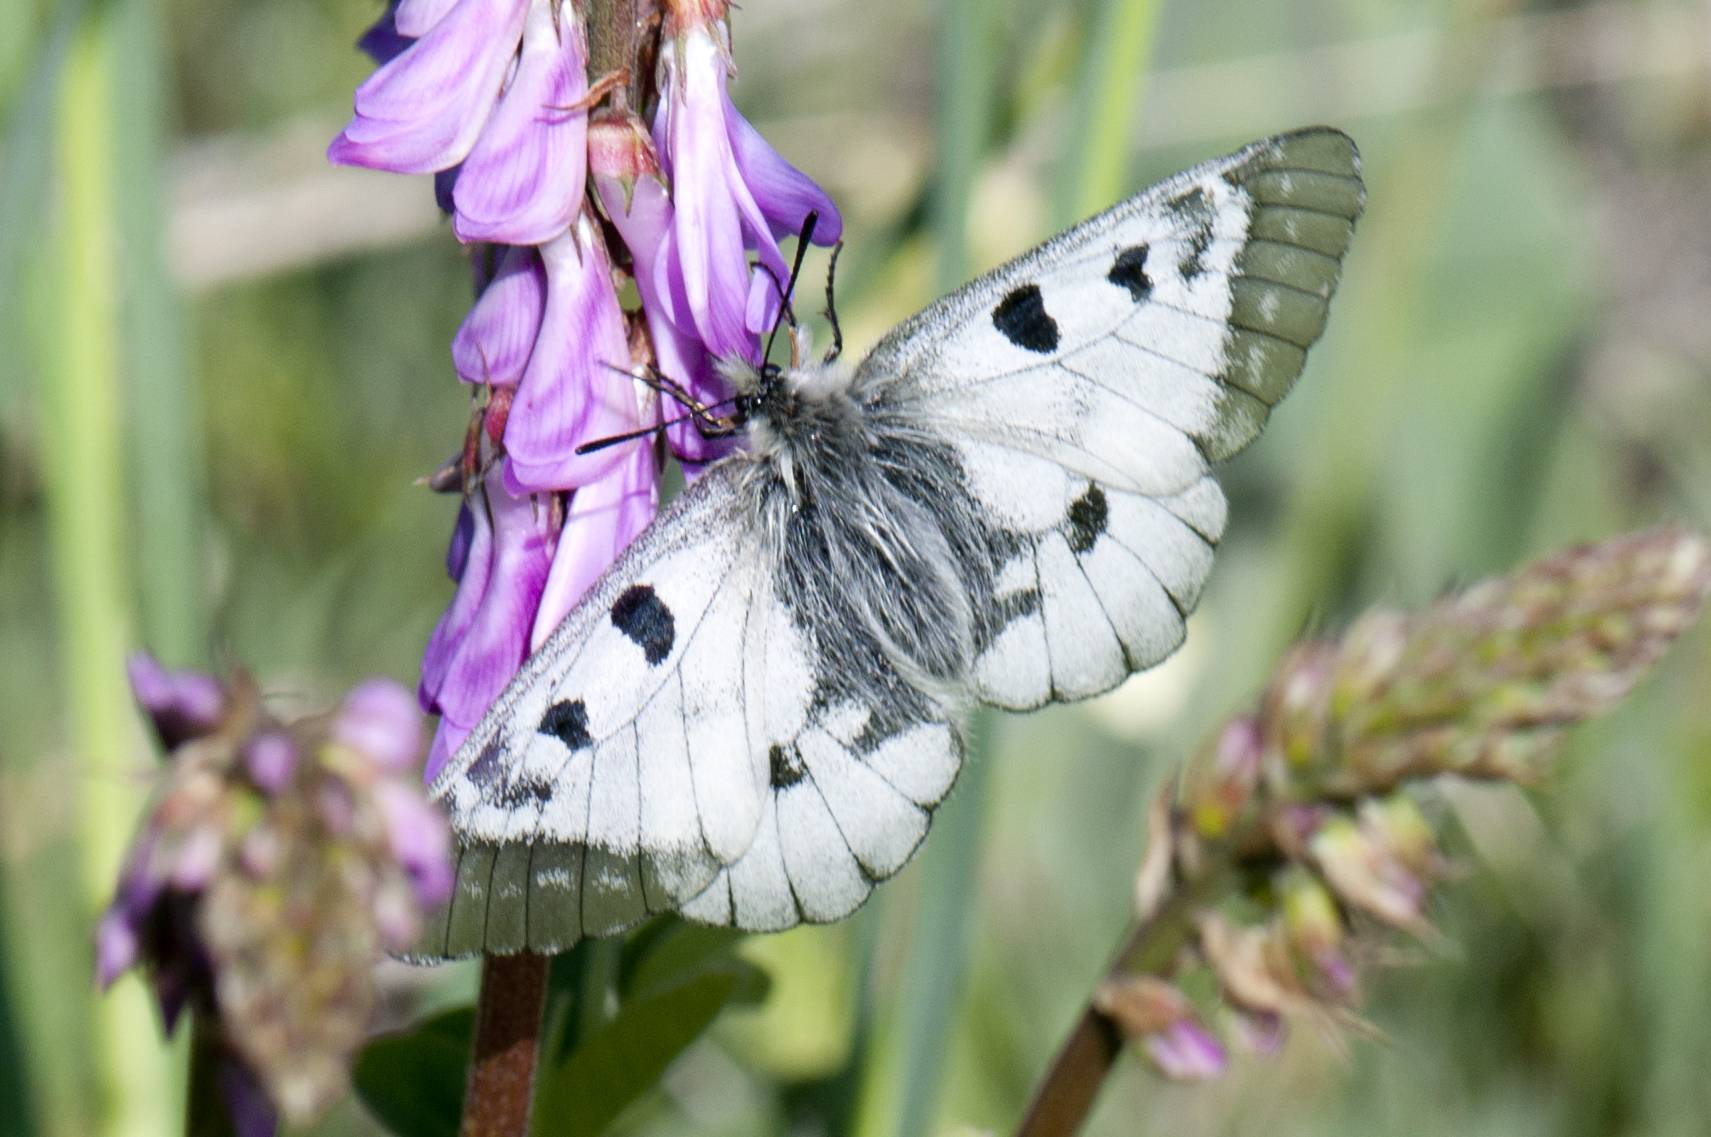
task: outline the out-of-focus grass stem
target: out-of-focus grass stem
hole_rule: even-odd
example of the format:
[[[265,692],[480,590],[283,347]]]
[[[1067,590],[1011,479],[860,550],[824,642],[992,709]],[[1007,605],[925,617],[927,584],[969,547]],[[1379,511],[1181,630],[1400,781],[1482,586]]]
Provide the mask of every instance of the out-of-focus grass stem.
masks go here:
[[[88,14],[71,47],[60,88],[56,147],[59,221],[49,275],[52,318],[45,326],[38,405],[42,423],[41,459],[52,552],[63,705],[67,714],[67,744],[73,757],[84,888],[82,903],[89,926],[108,899],[141,796],[126,775],[142,753],[129,705],[123,662],[131,631],[121,520],[124,516],[118,297],[115,280],[114,53],[121,48],[110,8]],[[97,1115],[102,1134],[159,1134],[175,1130],[177,1086],[142,985],[132,981],[95,1004],[96,1047],[94,1055],[102,1097]]]
[[[160,235],[165,211],[163,183],[166,125],[164,89],[169,71],[163,29],[167,25],[161,0],[111,0],[114,41],[126,45],[113,55],[115,173],[123,178],[114,198],[117,233],[116,282],[121,290],[122,372],[127,377],[130,467],[141,640],[149,650],[173,666],[206,665],[208,646],[202,577],[201,526],[205,497],[199,406],[187,366],[181,300],[166,268]]]
[[[1071,141],[1059,165],[1058,222],[1067,225],[1111,204],[1131,189],[1127,182],[1130,152],[1128,144],[1140,106],[1139,92],[1147,70],[1162,4],[1155,0],[1098,0],[1086,37],[1078,87],[1067,125]]]

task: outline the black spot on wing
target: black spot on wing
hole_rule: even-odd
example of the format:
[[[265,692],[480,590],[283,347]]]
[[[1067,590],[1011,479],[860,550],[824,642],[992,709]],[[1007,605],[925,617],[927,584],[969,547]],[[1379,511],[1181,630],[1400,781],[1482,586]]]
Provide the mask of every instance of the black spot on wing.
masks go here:
[[[551,800],[553,792],[551,785],[538,782],[514,781],[504,786],[499,795],[499,802],[507,808],[514,810],[530,804],[543,805]]]
[[[478,786],[486,787],[498,778],[503,772],[499,762],[502,749],[499,739],[495,737],[486,745],[467,771],[467,775],[471,782]]]
[[[538,729],[540,733],[555,736],[572,752],[592,746],[592,739],[588,729],[588,718],[585,703],[580,699],[557,702],[548,708],[542,719]]]
[[[1139,245],[1123,249],[1117,256],[1106,277],[1109,282],[1127,290],[1134,301],[1138,302],[1147,298],[1153,288],[1153,282],[1145,269],[1148,253],[1147,245]]]
[[[805,770],[794,746],[787,749],[775,743],[769,750],[770,783],[774,789],[784,789],[799,783],[805,776]]]
[[[1059,331],[1055,320],[1046,312],[1038,285],[1028,284],[1009,293],[994,309],[992,315],[994,327],[1015,345],[1037,353],[1045,354],[1055,351],[1059,342]]]
[[[1068,542],[1072,550],[1078,554],[1086,552],[1094,546],[1107,527],[1109,514],[1107,497],[1099,486],[1090,484],[1087,490],[1071,504],[1068,514]]]
[[[1187,254],[1179,261],[1178,270],[1183,279],[1193,281],[1205,272],[1205,257],[1214,236],[1209,222],[1203,221],[1189,235],[1187,243]]]
[[[611,618],[614,625],[642,649],[649,665],[657,665],[668,657],[675,640],[675,622],[670,611],[649,585],[634,585],[622,592],[611,608]]]

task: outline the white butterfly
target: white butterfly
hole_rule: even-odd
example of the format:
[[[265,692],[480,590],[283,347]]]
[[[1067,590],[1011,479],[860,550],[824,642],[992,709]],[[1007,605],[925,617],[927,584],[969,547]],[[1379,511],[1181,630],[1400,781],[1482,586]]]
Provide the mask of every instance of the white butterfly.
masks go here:
[[[1343,133],[1321,128],[1276,137],[1174,176],[955,292],[891,331],[863,362],[737,374],[751,446],[714,466],[661,514],[522,669],[433,786],[461,837],[456,895],[422,944],[425,957],[560,949],[673,909],[694,920],[764,931],[843,918],[911,857],[962,762],[959,721],[974,702],[1018,710],[1099,694],[1179,646],[1225,524],[1226,502],[1208,467],[1248,444],[1292,385],[1321,330],[1363,199],[1357,150]]]

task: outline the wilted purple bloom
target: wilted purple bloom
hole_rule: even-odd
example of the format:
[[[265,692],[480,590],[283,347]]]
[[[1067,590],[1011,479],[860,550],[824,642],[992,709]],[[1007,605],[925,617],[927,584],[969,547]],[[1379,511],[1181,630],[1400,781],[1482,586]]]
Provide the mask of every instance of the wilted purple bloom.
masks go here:
[[[443,815],[424,799],[419,789],[400,781],[387,780],[376,786],[376,800],[385,823],[393,854],[411,880],[420,903],[425,906],[441,903],[450,898],[453,881],[449,829]],[[402,942],[391,945],[400,948],[409,944],[406,936]]]
[[[651,266],[654,294],[678,328],[693,331],[714,357],[759,360],[758,336],[769,329],[779,309],[778,296],[790,269],[777,241],[799,232],[809,211],[819,213],[814,242],[829,245],[841,235],[841,218],[828,196],[768,145],[732,105],[727,90],[730,62],[727,25],[720,19],[709,19],[704,4],[674,4],[668,16],[661,53],[661,98],[653,130],[663,172],[672,184],[675,210],[663,243]],[[748,252],[757,254],[761,267],[751,268]]]
[[[521,380],[541,330],[546,298],[547,278],[539,253],[535,248],[505,247],[492,276],[453,339],[452,356],[455,369],[465,382],[515,387]]]
[[[388,679],[371,679],[359,685],[345,698],[331,724],[330,733],[334,741],[363,752],[382,769],[390,773],[400,773],[413,769],[422,757],[422,720],[414,701],[403,687]]]
[[[95,977],[104,988],[133,966],[145,969],[169,1032],[184,1007],[194,1008],[220,1069],[219,1082],[236,1132],[258,1136],[275,1132],[279,1113],[300,1124],[319,1112],[345,1085],[350,1058],[368,1031],[374,960],[386,949],[401,950],[414,939],[425,907],[445,901],[451,888],[450,831],[446,819],[426,801],[413,775],[422,747],[421,717],[405,689],[390,681],[369,681],[354,690],[335,715],[282,723],[270,715],[255,684],[241,673],[216,688],[219,718],[173,751],[95,937]],[[165,673],[146,664],[134,667],[142,692],[158,696]]]
[[[1218,1039],[1191,1018],[1182,1018],[1162,1030],[1147,1037],[1143,1044],[1148,1057],[1165,1076],[1175,1081],[1203,1081],[1220,1077],[1228,1068],[1228,1054]]]
[[[224,696],[217,681],[205,674],[192,671],[172,671],[163,667],[152,656],[138,651],[127,659],[127,674],[134,696],[142,710],[147,714],[163,746],[170,751],[186,740],[213,731],[225,711]]]
[[[630,356],[626,329],[603,239],[586,214],[570,232],[540,247],[546,278],[546,301],[539,335],[510,409],[504,433],[507,487],[514,493],[573,489],[597,481],[617,466],[628,451],[647,446],[643,439],[581,455],[576,452],[581,444],[633,431],[641,425],[643,395],[651,404],[651,393],[629,376]]]
[[[535,615],[551,563],[553,540],[544,511],[530,496],[513,494],[506,487],[506,460],[494,464],[465,504],[467,539],[454,541],[465,549],[457,570],[458,589],[425,650],[419,696],[423,709],[442,715],[423,776],[430,782],[525,659]]]
[[[245,743],[244,754],[247,772],[257,787],[268,793],[277,793],[285,789],[295,771],[297,763],[296,745],[287,733],[280,731],[264,731],[254,736]]]

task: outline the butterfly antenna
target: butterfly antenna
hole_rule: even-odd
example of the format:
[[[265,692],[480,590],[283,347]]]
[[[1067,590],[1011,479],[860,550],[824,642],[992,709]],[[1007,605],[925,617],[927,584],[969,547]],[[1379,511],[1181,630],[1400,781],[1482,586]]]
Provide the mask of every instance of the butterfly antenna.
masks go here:
[[[781,311],[768,338],[762,358],[763,372],[768,361],[780,327],[789,308],[791,296],[818,221],[817,211],[810,211],[804,219],[794,256],[793,264],[789,278],[781,293]]]
[[[831,363],[841,355],[843,344],[841,329],[835,304],[834,291],[835,273],[838,260],[844,245],[843,240],[838,240],[831,250],[828,266],[826,286],[826,308],[824,314],[829,322],[833,338],[833,342],[822,363]]]

